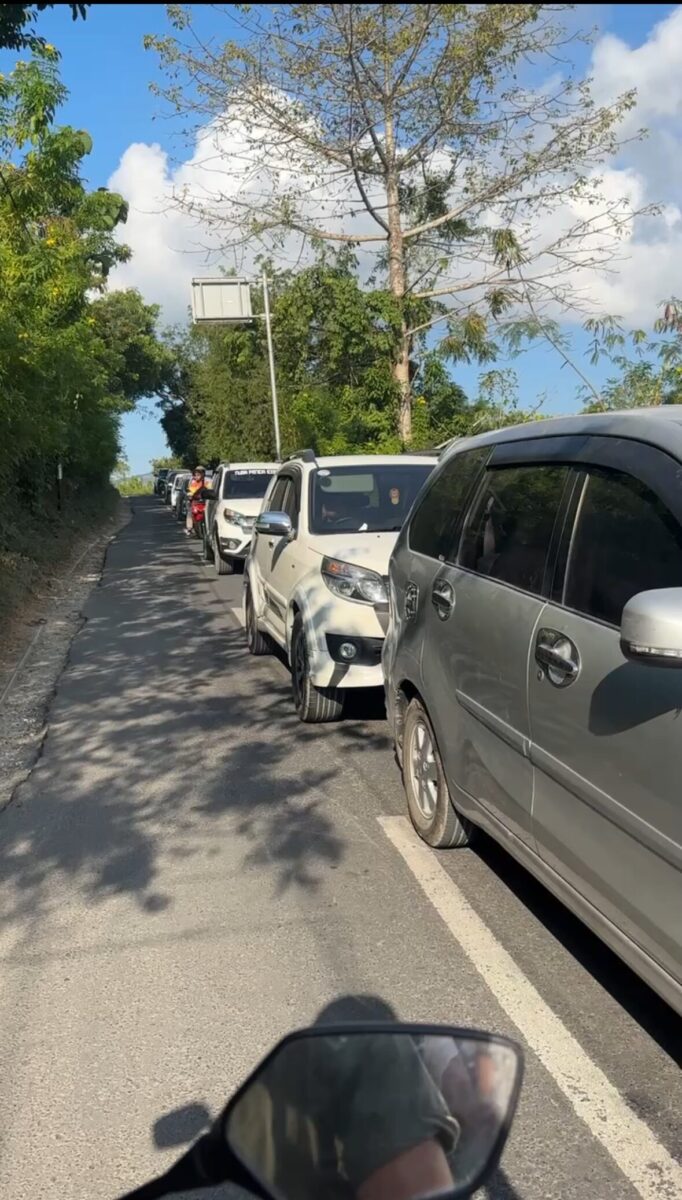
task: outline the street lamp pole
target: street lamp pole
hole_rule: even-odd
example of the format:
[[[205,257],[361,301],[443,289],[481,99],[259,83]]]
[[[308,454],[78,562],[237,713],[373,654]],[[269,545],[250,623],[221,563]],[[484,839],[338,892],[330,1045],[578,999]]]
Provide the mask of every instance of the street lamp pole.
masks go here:
[[[264,313],[266,328],[268,354],[275,440],[276,454],[277,461],[281,461],[281,446],[275,368],[269,300],[268,280],[266,272],[263,270],[262,277]]]

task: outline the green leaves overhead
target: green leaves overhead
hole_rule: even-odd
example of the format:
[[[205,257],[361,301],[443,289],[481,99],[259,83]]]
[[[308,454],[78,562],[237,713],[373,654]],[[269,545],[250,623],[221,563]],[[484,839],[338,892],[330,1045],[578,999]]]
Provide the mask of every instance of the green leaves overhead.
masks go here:
[[[398,416],[402,441],[410,440],[415,359],[423,350],[418,338],[426,325],[446,337],[446,353],[488,359],[495,341],[493,326],[505,313],[505,328],[514,310],[522,322],[532,315],[541,336],[546,326],[535,316],[586,309],[579,279],[606,265],[619,241],[626,205],[616,210],[599,174],[619,146],[619,124],[635,103],[632,90],[599,104],[572,61],[572,49],[588,39],[563,27],[567,4],[304,4],[213,6],[216,33],[209,44],[191,30],[196,6],[170,6],[173,35],[146,40],[159,55],[168,83],[158,90],[215,157],[237,145],[228,188],[214,171],[206,172],[194,193],[189,185],[177,201],[236,254],[248,243],[268,254],[283,249],[290,258],[325,245],[361,247],[373,287],[392,294],[401,334],[392,344],[392,375],[400,397]],[[234,39],[235,6],[238,10],[239,40]],[[440,303],[446,304],[452,319],[444,321]],[[220,38],[221,13],[225,17],[224,40]]]
[[[18,64],[10,75],[0,80],[0,444],[0,501],[9,487],[31,480],[26,503],[33,503],[39,479],[54,480],[57,459],[63,462],[69,482],[107,477],[116,459],[120,414],[130,409],[140,397],[164,388],[174,369],[174,358],[156,336],[157,308],[145,305],[137,292],[103,294],[112,267],[128,258],[129,251],[117,238],[117,227],[126,219],[127,207],[123,197],[104,191],[87,192],[81,177],[82,162],[93,146],[86,132],[54,124],[55,113],[66,96],[56,70],[56,53],[45,46],[33,61]]]

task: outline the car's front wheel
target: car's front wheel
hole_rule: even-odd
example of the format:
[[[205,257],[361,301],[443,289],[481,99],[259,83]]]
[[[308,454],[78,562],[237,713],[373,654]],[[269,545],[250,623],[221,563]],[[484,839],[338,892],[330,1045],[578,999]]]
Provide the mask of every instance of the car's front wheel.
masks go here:
[[[213,558],[215,571],[218,576],[227,576],[234,574],[234,567],[232,562],[223,558],[220,549],[217,529],[214,533],[213,548]]]
[[[255,607],[250,586],[246,584],[244,595],[245,617],[245,628],[248,651],[255,656],[263,656],[270,653],[270,647],[267,640],[258,627]]]
[[[468,844],[474,829],[470,821],[456,812],[451,800],[434,732],[427,711],[416,697],[410,702],[406,714],[403,735],[403,775],[409,813],[415,829],[428,844],[435,848],[460,847]]]
[[[343,715],[344,692],[337,688],[317,688],[310,679],[309,659],[303,623],[299,613],[295,618],[292,635],[291,655],[292,690],[296,712],[303,723],[326,723],[340,720]]]

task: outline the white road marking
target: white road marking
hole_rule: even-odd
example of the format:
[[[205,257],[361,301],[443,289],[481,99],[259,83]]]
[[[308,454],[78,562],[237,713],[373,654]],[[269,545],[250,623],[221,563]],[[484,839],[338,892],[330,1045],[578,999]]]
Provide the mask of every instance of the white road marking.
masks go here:
[[[644,1121],[633,1113],[617,1090],[545,1002],[473,908],[425,844],[420,841],[405,817],[379,816],[378,821],[452,934],[528,1044],[555,1080],[575,1111],[644,1200],[660,1200],[682,1196],[682,1170]]]

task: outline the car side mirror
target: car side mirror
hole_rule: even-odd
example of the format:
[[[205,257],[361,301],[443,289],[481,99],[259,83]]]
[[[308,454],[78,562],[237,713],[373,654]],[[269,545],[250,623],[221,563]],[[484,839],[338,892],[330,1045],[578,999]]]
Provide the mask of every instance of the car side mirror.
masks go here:
[[[288,514],[280,511],[267,511],[260,514],[255,523],[255,533],[276,537],[283,537],[290,539],[293,535],[293,528],[291,520]]]
[[[628,660],[659,666],[682,667],[682,587],[647,591],[639,593],[630,599],[624,608],[621,621],[621,650]]]

